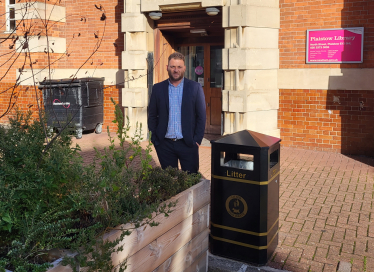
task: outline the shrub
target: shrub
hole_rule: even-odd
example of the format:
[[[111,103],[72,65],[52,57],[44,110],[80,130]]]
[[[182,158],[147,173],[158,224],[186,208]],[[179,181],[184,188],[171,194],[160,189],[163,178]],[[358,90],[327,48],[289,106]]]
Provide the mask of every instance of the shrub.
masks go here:
[[[129,122],[125,123],[119,106],[112,100],[115,106],[115,122],[118,128],[116,140],[109,134],[109,146],[102,152],[96,150],[96,156],[93,162],[84,167],[78,144],[72,147],[71,136],[64,130],[56,140],[47,142],[44,132],[45,120],[32,120],[31,113],[17,112],[16,117],[10,120],[9,128],[0,127],[0,271],[5,268],[17,271],[46,271],[50,265],[47,261],[51,260],[55,251],[61,249],[66,249],[68,254],[64,257],[63,265],[70,265],[75,272],[81,267],[87,267],[86,271],[109,271],[113,269],[111,262],[111,253],[123,250],[118,244],[132,230],[123,230],[120,238],[111,242],[102,240],[103,234],[122,224],[134,223],[136,228],[146,224],[152,226],[159,224],[152,219],[160,213],[169,214],[176,203],[160,204],[161,202],[197,183],[200,179],[200,175],[188,175],[184,172],[172,168],[165,170],[151,167],[151,143],[143,150],[140,144],[142,140],[141,125],[136,127],[136,131],[133,137],[129,136]],[[124,262],[121,271],[127,266]],[[117,140],[120,145],[114,145]]]

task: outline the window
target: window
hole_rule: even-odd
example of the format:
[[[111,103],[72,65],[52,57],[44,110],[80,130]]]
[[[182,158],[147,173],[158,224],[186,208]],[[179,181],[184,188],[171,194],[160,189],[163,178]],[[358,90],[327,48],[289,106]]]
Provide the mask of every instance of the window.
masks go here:
[[[6,19],[7,17],[6,26],[6,30],[7,32],[11,32],[15,29],[16,25],[15,16],[15,0],[6,0]]]

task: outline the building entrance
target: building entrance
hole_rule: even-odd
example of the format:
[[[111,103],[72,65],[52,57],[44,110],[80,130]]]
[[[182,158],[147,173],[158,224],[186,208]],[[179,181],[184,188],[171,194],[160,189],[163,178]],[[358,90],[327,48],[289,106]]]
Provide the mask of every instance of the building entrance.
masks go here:
[[[214,134],[221,134],[223,126],[222,121],[222,92],[224,84],[224,79],[222,67],[222,53],[224,38],[224,32],[222,26],[222,17],[219,15],[212,17],[207,15],[205,11],[196,10],[196,11],[165,14],[160,20],[156,22],[155,37],[155,53],[154,58],[158,63],[155,72],[155,83],[159,82],[167,78],[166,66],[168,57],[172,52],[177,51],[185,55],[186,72],[185,77],[201,84],[204,91],[206,103],[206,113],[207,117],[205,133]]]
[[[177,47],[177,51],[178,51],[185,55],[186,70],[185,77],[195,81],[202,85],[204,91],[206,102],[206,109],[207,119],[205,133],[214,134],[221,134],[221,129],[222,97],[223,80],[222,63],[222,46],[206,44],[197,46],[193,45],[189,46],[181,46]]]

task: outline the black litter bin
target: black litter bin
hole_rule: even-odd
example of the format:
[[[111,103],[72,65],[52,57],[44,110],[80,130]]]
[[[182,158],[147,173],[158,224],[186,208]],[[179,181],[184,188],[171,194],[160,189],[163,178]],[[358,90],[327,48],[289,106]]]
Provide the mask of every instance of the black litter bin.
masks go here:
[[[273,253],[278,243],[279,215],[279,197],[280,139],[251,131],[245,130],[224,137],[216,141],[211,141],[212,150],[211,183],[211,219],[210,248],[211,253],[217,255],[257,265],[265,265]]]
[[[79,79],[75,79],[47,80],[40,83],[39,87],[43,92],[44,105],[47,118],[47,124],[49,128],[59,130],[66,125],[67,122],[71,120],[68,126],[71,130],[73,127],[76,131],[76,136],[78,139],[82,137],[82,132],[85,130],[90,130],[95,129],[95,132],[99,134],[102,130],[103,118],[103,86],[104,78],[81,78]]]

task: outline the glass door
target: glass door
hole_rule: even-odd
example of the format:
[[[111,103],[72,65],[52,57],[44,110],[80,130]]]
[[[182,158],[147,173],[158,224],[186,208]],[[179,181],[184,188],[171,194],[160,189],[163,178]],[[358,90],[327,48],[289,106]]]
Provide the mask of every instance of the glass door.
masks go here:
[[[204,87],[204,66],[205,68],[204,61],[204,46],[183,46],[177,49],[181,53],[185,56],[185,62],[186,68],[185,77],[191,80],[195,81],[199,83]]]
[[[223,81],[222,60],[222,50],[223,46],[215,46],[207,44],[209,45],[195,46],[183,46],[177,47],[177,50],[185,56],[185,60],[186,68],[185,77],[191,80],[198,82],[203,87],[206,103],[207,117],[205,133],[214,134],[221,134],[221,128],[222,96]]]

